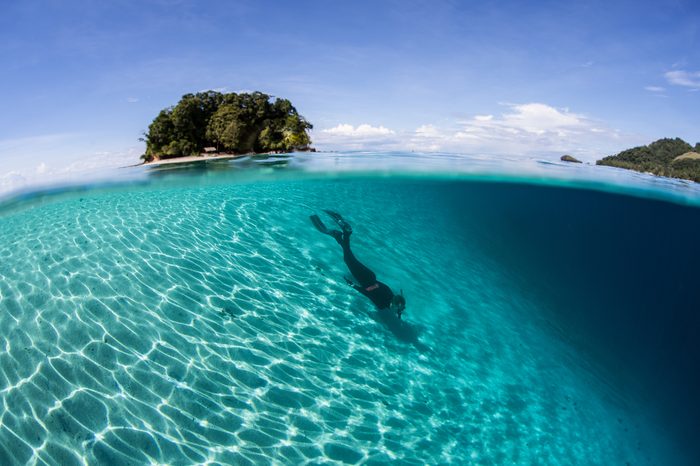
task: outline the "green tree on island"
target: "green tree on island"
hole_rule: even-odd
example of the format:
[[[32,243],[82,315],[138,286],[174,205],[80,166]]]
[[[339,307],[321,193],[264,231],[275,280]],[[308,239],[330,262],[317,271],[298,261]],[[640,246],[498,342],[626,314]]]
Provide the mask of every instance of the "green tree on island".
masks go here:
[[[666,138],[655,141],[647,146],[641,146],[626,150],[614,156],[609,156],[597,161],[596,165],[604,165],[651,173],[655,175],[692,180],[700,183],[700,142],[694,147],[679,138],[672,139]]]
[[[142,157],[145,162],[167,158],[195,155],[201,154],[205,147],[215,147],[217,151],[236,154],[253,152],[288,151],[307,148],[311,142],[308,132],[313,126],[299,114],[289,100],[277,98],[273,101],[269,95],[259,92],[237,94],[233,93],[224,94],[212,91],[183,95],[176,106],[162,110],[149,126],[148,130],[145,134],[146,152]]]

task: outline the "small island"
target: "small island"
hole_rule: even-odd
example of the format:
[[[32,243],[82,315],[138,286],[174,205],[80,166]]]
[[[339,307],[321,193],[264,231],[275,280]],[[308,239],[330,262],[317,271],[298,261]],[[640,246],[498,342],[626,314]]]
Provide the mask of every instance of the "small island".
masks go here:
[[[694,148],[689,144],[680,138],[671,139],[665,138],[656,141],[646,146],[641,146],[626,150],[616,155],[606,157],[596,162],[597,165],[603,165],[629,169],[661,176],[677,178],[700,182],[700,143],[696,144]]]
[[[243,93],[222,93],[213,91],[184,95],[176,105],[162,110],[150,125],[143,139],[146,143],[146,151],[141,157],[144,163],[195,156],[207,156],[230,157],[242,154],[255,153],[284,152],[299,150],[309,150],[310,138],[308,132],[313,126],[300,115],[288,99],[274,98],[261,92]]]

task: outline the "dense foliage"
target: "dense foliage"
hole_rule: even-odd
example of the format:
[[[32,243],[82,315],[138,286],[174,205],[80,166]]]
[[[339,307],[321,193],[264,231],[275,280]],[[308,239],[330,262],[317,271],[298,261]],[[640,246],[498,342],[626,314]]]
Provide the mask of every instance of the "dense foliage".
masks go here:
[[[605,165],[651,173],[662,176],[687,179],[700,182],[700,159],[684,158],[686,159],[674,160],[679,156],[691,152],[700,152],[700,142],[694,147],[679,138],[672,139],[666,138],[654,142],[646,146],[641,146],[626,150],[614,156],[609,156],[597,161],[596,165]]]
[[[306,147],[311,143],[308,131],[313,126],[299,114],[289,100],[277,98],[273,101],[269,95],[259,92],[235,94],[231,93],[224,94],[213,91],[187,94],[173,107],[162,110],[149,126],[145,135],[146,151],[142,157],[146,162],[158,159],[201,154],[205,147],[214,147],[217,151],[236,154],[254,152],[289,151]]]

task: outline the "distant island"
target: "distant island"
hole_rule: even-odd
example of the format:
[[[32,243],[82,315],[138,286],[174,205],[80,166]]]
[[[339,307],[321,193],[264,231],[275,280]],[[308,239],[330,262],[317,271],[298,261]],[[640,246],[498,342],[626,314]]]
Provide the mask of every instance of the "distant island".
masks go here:
[[[641,146],[626,150],[616,155],[606,157],[596,162],[596,164],[616,167],[651,173],[656,175],[691,180],[700,183],[700,143],[696,144],[694,148],[689,144],[680,138],[671,139],[665,138],[656,141],[646,146]]]
[[[308,132],[313,126],[300,115],[288,99],[274,98],[261,92],[243,93],[225,93],[207,91],[184,95],[176,105],[162,110],[149,126],[143,139],[146,143],[146,151],[141,157],[145,163],[159,160],[208,154],[225,154],[229,155],[287,151],[308,149],[311,142]]]

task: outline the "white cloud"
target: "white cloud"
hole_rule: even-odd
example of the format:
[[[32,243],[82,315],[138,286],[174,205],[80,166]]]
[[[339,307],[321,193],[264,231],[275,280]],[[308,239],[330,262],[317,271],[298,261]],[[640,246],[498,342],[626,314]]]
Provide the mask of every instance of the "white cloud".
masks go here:
[[[411,131],[392,131],[383,126],[360,125],[356,127],[344,123],[313,135],[314,142],[320,149],[403,150],[507,155],[511,156],[558,157],[565,153],[572,154],[583,160],[591,161],[617,151],[622,147],[640,142],[584,115],[562,108],[558,108],[542,103],[505,104],[506,110],[500,115],[477,114],[467,119],[437,124],[424,124]]]
[[[390,135],[395,132],[383,126],[375,127],[368,124],[362,124],[356,127],[348,124],[340,124],[335,127],[328,129],[322,130],[322,132],[327,134],[345,137],[356,138],[363,138]]]
[[[139,102],[139,99],[135,97],[129,97],[126,99],[128,103],[135,103]]]
[[[51,166],[44,162],[36,163],[27,163],[31,158],[22,158],[26,163],[4,173],[0,170],[0,197],[17,190],[34,187],[106,179],[115,179],[122,175],[126,176],[128,171],[118,171],[117,168],[132,165],[139,163],[139,156],[144,151],[140,148],[135,147],[121,152],[95,152],[91,154],[85,154],[70,161],[64,159],[62,165],[57,165],[53,161]],[[22,141],[29,141],[30,137],[22,140],[6,141],[0,141],[0,150],[4,144],[13,147]],[[44,137],[32,138],[35,142]]]
[[[219,87],[204,89],[198,91],[199,93],[203,93],[211,91],[222,93],[224,93],[228,92],[228,87],[224,86],[223,87]],[[246,90],[245,90],[234,91],[237,93],[250,93],[254,91]]]
[[[629,146],[638,145],[642,142],[638,136],[622,133],[597,120],[565,108],[558,108],[543,103],[533,102],[522,104],[503,104],[504,110],[500,115],[478,113],[466,119],[444,121],[440,123],[424,124],[412,130],[391,130],[384,126],[361,125],[357,127],[347,124],[340,124],[332,128],[315,132],[311,135],[315,146],[322,150],[406,150],[430,152],[442,152],[550,158],[557,159],[564,154],[571,154],[584,161],[593,161]]]
[[[72,176],[95,172],[101,170],[106,170],[134,165],[140,162],[139,158],[143,150],[134,147],[122,152],[111,152],[107,151],[94,153],[80,158],[70,163],[59,169],[52,170],[47,174],[58,175],[67,175]]]
[[[417,136],[422,137],[430,138],[439,136],[440,134],[439,130],[432,124],[423,125],[416,129],[415,132]]]
[[[382,148],[386,149],[389,146],[393,147],[397,145],[396,132],[383,126],[373,126],[369,124],[361,124],[356,127],[349,124],[338,124],[337,126],[313,132],[312,141],[321,148],[327,148],[349,150],[363,150],[369,148]]]
[[[449,138],[449,134],[443,130],[431,124],[419,126],[413,133],[402,138],[401,140],[408,142],[408,149],[417,150],[432,152],[441,150],[444,141]]]
[[[697,89],[700,89],[700,71],[692,72],[681,70],[676,70],[674,71],[669,71],[664,74],[666,78],[670,84],[675,85]]]
[[[667,91],[666,90],[664,87],[656,86],[646,86],[644,89],[650,92],[658,93],[663,92]]]
[[[0,174],[0,195],[4,193],[19,189],[27,185],[27,178],[17,171],[11,171],[4,174]]]
[[[530,104],[516,105],[512,106],[513,111],[503,115],[501,121],[488,120],[487,126],[494,126],[502,128],[512,129],[516,131],[542,135],[548,132],[555,131],[559,134],[565,134],[565,132],[580,127],[585,124],[582,116],[569,112],[567,108],[560,110],[542,103],[528,103]],[[480,123],[487,123],[485,121],[474,119]]]
[[[601,155],[613,144],[619,144],[619,133],[587,117],[564,108],[556,108],[543,103],[529,103],[525,104],[508,104],[509,109],[498,117],[477,115],[470,119],[461,121],[452,132],[446,131],[441,142],[444,149],[463,152],[492,153],[492,154],[541,156],[555,154],[571,153],[591,160]]]

